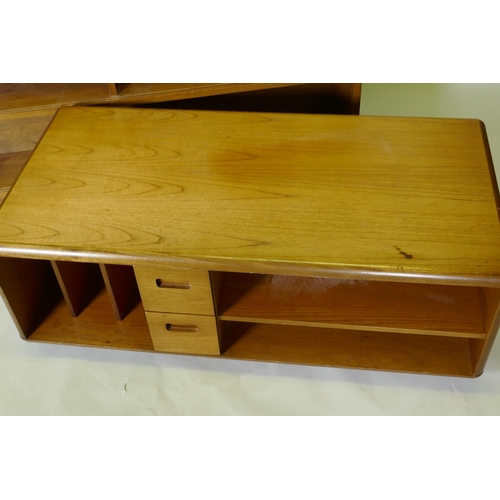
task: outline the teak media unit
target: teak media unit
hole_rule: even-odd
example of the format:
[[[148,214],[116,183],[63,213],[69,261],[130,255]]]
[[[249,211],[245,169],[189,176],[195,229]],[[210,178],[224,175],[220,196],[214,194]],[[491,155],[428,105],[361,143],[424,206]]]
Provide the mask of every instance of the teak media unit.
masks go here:
[[[0,209],[0,284],[5,302],[23,338],[35,341],[268,361],[475,377],[482,373],[500,322],[500,235],[498,191],[484,126],[477,120],[372,117],[83,107],[66,107],[57,114]]]

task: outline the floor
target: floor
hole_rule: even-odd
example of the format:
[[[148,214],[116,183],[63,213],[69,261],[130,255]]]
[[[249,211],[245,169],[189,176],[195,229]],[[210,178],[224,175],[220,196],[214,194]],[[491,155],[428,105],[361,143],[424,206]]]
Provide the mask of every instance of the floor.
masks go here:
[[[500,415],[500,340],[494,347],[483,375],[477,379],[465,379],[262,363],[243,362],[183,356],[164,355],[26,343],[21,340],[3,304],[0,299],[0,415],[350,415]],[[378,115],[463,117],[480,118],[485,122],[491,144],[492,154],[500,178],[500,84],[442,84],[412,85],[365,84],[362,91],[361,114]]]

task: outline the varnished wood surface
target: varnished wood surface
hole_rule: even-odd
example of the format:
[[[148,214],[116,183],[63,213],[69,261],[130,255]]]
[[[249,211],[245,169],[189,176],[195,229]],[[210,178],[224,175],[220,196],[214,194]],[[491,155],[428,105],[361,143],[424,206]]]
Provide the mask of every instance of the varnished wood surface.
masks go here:
[[[220,349],[216,321],[213,316],[203,316],[188,314],[159,313],[146,311],[146,315],[155,351],[162,352],[196,354],[216,355],[220,354]]]
[[[134,270],[145,310],[149,311],[209,315],[214,316],[214,309],[209,272],[205,270],[186,269],[166,266],[159,267],[149,266],[135,266]],[[158,287],[157,283],[158,279],[164,282],[168,287]]]
[[[400,335],[392,333],[363,332],[318,328],[258,324],[228,323],[224,331],[221,357],[227,358],[313,365],[420,373],[469,377],[473,376],[469,347],[469,339],[460,338],[435,337],[416,335]]]
[[[0,113],[0,203],[2,202],[30,157],[33,150],[51,121],[55,113],[55,110],[43,110],[41,111],[15,112],[8,114]]]
[[[48,125],[49,125],[56,112],[56,109],[43,109],[45,110],[27,111],[18,111],[10,113],[0,113],[0,155],[8,153],[14,153],[22,151],[32,151],[38,143]]]
[[[23,254],[45,259],[48,252],[74,259],[129,263],[178,261],[214,270],[268,272],[317,276],[370,276],[377,279],[438,281],[446,278],[470,284],[500,285],[500,229],[480,123],[475,120],[194,112],[72,107],[61,110],[0,211],[1,254]]]
[[[44,84],[36,83],[13,83],[9,84],[0,84],[0,110],[5,112],[26,109],[32,110],[54,108],[66,105],[83,104],[94,104],[121,103],[130,104],[150,103],[194,97],[199,97],[259,89],[283,87],[296,84],[273,84],[211,83],[207,84],[199,83],[137,83],[119,84],[97,83],[48,83]]]
[[[2,202],[22,170],[31,155],[32,151],[23,151],[21,152],[0,154],[0,203]]]
[[[68,311],[66,304],[61,300],[57,306],[49,313],[38,327],[29,337],[29,341],[45,342],[111,348],[152,351],[153,347],[144,311],[140,303],[121,321],[117,321],[113,313],[111,303],[104,287],[99,293],[77,318],[72,318]]]
[[[343,280],[270,275],[228,273],[223,275],[217,313],[221,318],[226,320],[340,328],[433,335],[459,336],[473,338],[485,338],[485,332],[477,287],[471,287],[379,282],[355,280]]]

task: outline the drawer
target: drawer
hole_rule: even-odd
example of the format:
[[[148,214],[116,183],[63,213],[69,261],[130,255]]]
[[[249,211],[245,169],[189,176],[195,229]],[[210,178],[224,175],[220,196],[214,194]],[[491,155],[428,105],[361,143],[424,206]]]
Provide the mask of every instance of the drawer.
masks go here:
[[[167,312],[208,315],[214,315],[214,310],[209,272],[203,270],[183,269],[166,267],[152,267],[133,266],[145,311]]]
[[[220,354],[219,340],[218,338],[216,320],[214,316],[203,316],[180,314],[146,312],[147,319],[155,351],[176,353],[218,355]]]

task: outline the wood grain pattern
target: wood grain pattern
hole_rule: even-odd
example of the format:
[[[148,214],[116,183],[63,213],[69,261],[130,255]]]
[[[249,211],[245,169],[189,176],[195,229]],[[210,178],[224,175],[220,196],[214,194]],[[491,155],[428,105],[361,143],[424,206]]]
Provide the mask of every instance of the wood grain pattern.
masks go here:
[[[368,369],[469,377],[473,376],[468,339],[460,338],[434,337],[415,335],[400,335],[392,333],[362,332],[318,328],[257,324],[233,323],[228,322],[225,329],[221,357],[227,358],[325,366]]]
[[[146,315],[150,330],[155,351],[162,352],[196,354],[218,355],[220,351],[216,322],[214,316],[202,316],[185,314],[158,313],[146,311]]]
[[[209,315],[214,316],[214,309],[210,279],[208,271],[178,268],[165,266],[157,267],[135,266],[134,269],[145,310],[149,311]],[[189,289],[177,288],[160,288],[157,284],[158,279],[174,284],[179,283],[188,285]]]
[[[23,151],[21,152],[0,154],[0,203],[2,202],[22,170],[31,155],[32,151]]]
[[[13,83],[11,84],[0,84],[0,110],[5,111],[21,109],[29,109],[33,110],[38,109],[57,108],[61,106],[71,104],[92,102],[106,100],[110,98],[108,84],[104,83],[93,84],[83,83],[47,83],[43,84],[37,83]]]
[[[36,111],[18,111],[10,113],[0,113],[0,154],[13,153],[33,150],[37,144],[56,113],[56,109],[48,109]]]
[[[187,265],[214,270],[343,277],[367,275],[373,279],[449,282],[500,286],[500,228],[481,128],[477,120],[196,112],[72,107],[60,111],[0,212],[1,253],[27,252],[40,258],[41,246],[65,256],[66,260],[81,258],[127,264],[182,262]]]
[[[130,266],[124,266],[100,263],[99,265],[115,316],[118,321],[123,320],[136,306],[140,301],[140,296],[133,268]]]
[[[342,280],[286,276],[228,273],[223,275],[223,279],[217,313],[224,320],[339,328],[432,335],[457,336],[472,338],[485,338],[485,333],[478,292],[475,287],[466,287],[418,284],[374,282],[358,280]]]
[[[86,346],[147,351],[153,351],[153,346],[149,332],[144,311],[140,303],[122,321],[116,321],[113,313],[108,294],[103,288],[77,318],[72,318],[68,311],[66,305],[62,299],[50,312],[45,319],[29,337],[29,341],[57,343]]]

